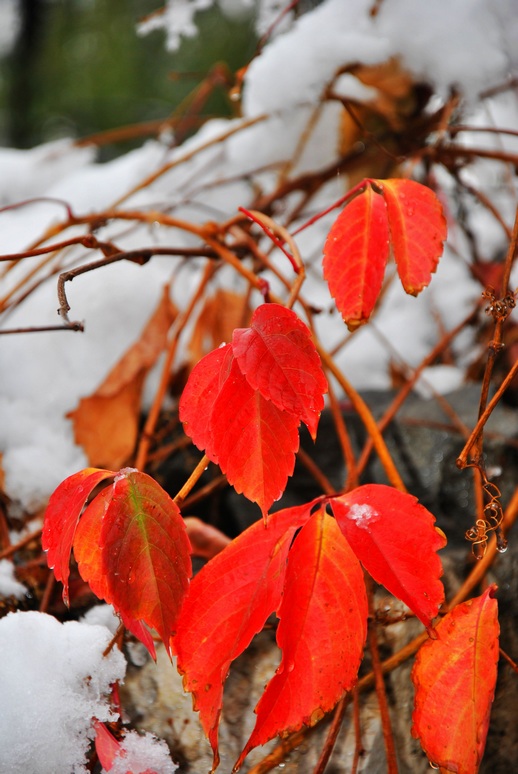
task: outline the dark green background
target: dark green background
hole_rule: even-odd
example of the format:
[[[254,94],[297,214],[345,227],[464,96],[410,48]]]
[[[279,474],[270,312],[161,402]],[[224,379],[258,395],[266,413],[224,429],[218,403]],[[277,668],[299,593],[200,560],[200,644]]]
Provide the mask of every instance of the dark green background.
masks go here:
[[[196,38],[184,40],[178,52],[170,53],[165,50],[163,30],[141,37],[134,30],[138,20],[161,6],[160,0],[17,0],[23,23],[15,48],[0,63],[0,144],[23,148],[64,136],[83,137],[103,130],[169,116],[182,99],[197,86],[214,63],[226,62],[233,71],[247,63],[254,53],[256,42],[251,18],[238,22],[223,16],[217,7],[200,13],[196,17],[200,32]],[[206,115],[228,115],[233,107],[221,87],[213,95],[202,111]],[[128,149],[132,143],[103,147],[102,156],[109,157]]]

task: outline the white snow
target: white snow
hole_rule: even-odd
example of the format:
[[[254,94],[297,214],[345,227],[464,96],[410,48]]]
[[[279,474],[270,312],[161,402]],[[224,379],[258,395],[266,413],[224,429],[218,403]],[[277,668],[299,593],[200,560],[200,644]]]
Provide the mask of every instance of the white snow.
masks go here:
[[[380,516],[378,512],[373,509],[369,504],[354,504],[350,506],[348,513],[348,518],[355,522],[356,526],[363,529],[368,529],[371,524],[379,520]]]
[[[16,579],[14,572],[14,565],[9,559],[2,559],[0,562],[0,597],[7,597],[12,596],[19,600],[23,600],[28,595],[28,589]]]
[[[122,747],[116,757],[113,765],[109,770],[109,774],[127,774],[129,770],[134,774],[144,774],[148,771],[152,771],[158,774],[172,774],[178,769],[177,765],[172,762],[167,745],[164,741],[159,740],[153,735],[148,733],[141,735],[134,731],[129,731],[122,740]],[[101,774],[106,774],[105,768]]]
[[[242,94],[242,118],[211,121],[181,147],[173,148],[167,135],[106,164],[97,164],[92,148],[77,148],[68,139],[23,152],[0,148],[0,207],[42,196],[47,199],[0,212],[0,254],[22,251],[42,238],[51,243],[88,233],[88,226],[77,225],[61,233],[58,227],[66,218],[68,205],[78,217],[118,205],[125,210],[156,211],[197,223],[225,221],[250,204],[258,190],[267,195],[276,189],[281,175],[292,176],[331,165],[339,158],[342,109],[338,101],[320,106],[321,93],[332,83],[336,93],[354,100],[371,100],[377,93],[346,70],[355,64],[380,64],[395,56],[414,77],[428,82],[436,92],[430,106],[439,107],[454,88],[461,94],[458,120],[480,130],[457,134],[453,141],[464,146],[518,152],[518,137],[484,132],[485,127],[517,128],[518,100],[512,90],[481,99],[481,92],[506,83],[518,71],[518,17],[515,0],[433,0],[383,0],[376,16],[370,16],[373,0],[327,0],[297,19],[290,11],[247,71]],[[156,257],[143,267],[123,262],[79,277],[67,285],[71,319],[85,322],[85,334],[66,332],[0,336],[0,452],[6,492],[15,508],[36,514],[63,478],[86,466],[86,456],[75,444],[67,413],[94,391],[137,337],[159,301],[164,284],[172,279],[171,298],[184,309],[200,280],[202,261]],[[102,658],[111,631],[95,621],[117,626],[109,609],[94,608],[85,622],[61,624],[42,613],[17,613],[0,620],[0,771],[57,774],[84,771],[84,756],[92,736],[92,718],[110,720],[109,685],[124,676],[125,660],[117,650]],[[470,276],[470,244],[455,223],[461,207],[482,259],[491,261],[505,252],[508,239],[500,223],[467,192],[461,203],[453,196],[454,180],[444,168],[433,172],[451,224],[448,244],[429,288],[416,299],[406,296],[389,266],[387,288],[371,324],[349,336],[321,275],[322,247],[336,210],[295,237],[309,273],[301,295],[322,312],[314,318],[318,335],[352,384],[361,390],[390,387],[389,365],[417,366],[444,334],[462,320],[480,296],[482,286]],[[30,257],[9,268],[0,262],[0,297],[9,304],[0,321],[1,329],[58,324],[56,272],[96,259],[99,254],[76,245],[65,252],[63,259]],[[124,220],[96,224],[95,236],[124,249],[162,245],[182,247],[198,244],[196,237],[179,228],[167,228],[150,215],[149,222],[137,224]],[[511,227],[517,200],[516,177],[508,165],[481,158],[460,170],[461,179],[487,196]],[[454,365],[428,367],[418,389],[445,392],[461,383],[474,343],[470,330],[452,343]],[[195,34],[196,12],[212,4],[211,0],[169,0],[165,14],[148,23],[147,28],[165,27],[170,48],[178,47],[181,37]],[[345,194],[351,182],[342,174],[328,181],[293,222],[289,219],[301,196],[295,191],[272,216],[292,230]],[[118,769],[152,760],[163,774],[174,770],[165,749],[155,741],[129,733],[124,741],[127,752]],[[265,33],[285,5],[277,0],[259,0],[254,4],[258,31]],[[10,561],[0,561],[0,594],[22,599],[26,589],[16,581]],[[352,506],[348,516],[365,529],[379,516],[366,504]],[[242,288],[243,282],[228,268],[218,274],[211,287]],[[251,0],[219,0],[225,13],[249,12]],[[274,250],[270,259],[291,279],[285,257]],[[8,35],[0,24],[0,48],[12,44],[12,26]],[[14,18],[12,2],[0,11],[0,22]],[[287,295],[281,283],[266,271],[273,291]],[[148,185],[142,185],[166,163],[170,168]],[[180,344],[178,359],[185,356],[186,338]],[[419,179],[421,167],[405,170]],[[511,279],[518,286],[518,265]]]
[[[112,636],[106,627],[70,622],[62,624],[50,615],[34,612],[8,613],[0,622],[0,652],[2,656],[0,675],[0,771],[13,774],[80,774],[85,771],[85,755],[93,737],[92,718],[104,721],[117,719],[109,704],[110,685],[124,677],[126,665],[123,655],[116,649],[104,658],[103,653]]]

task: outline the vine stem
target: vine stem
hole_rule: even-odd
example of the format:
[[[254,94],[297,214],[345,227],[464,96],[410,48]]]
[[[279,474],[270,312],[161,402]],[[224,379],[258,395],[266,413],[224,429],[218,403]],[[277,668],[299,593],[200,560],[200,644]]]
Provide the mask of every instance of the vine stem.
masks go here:
[[[215,269],[213,263],[207,262],[203,275],[198,287],[185,311],[178,318],[174,333],[171,338],[162,371],[159,385],[145,424],[140,440],[135,460],[135,467],[141,471],[145,466],[151,441],[165,396],[167,392],[172,367],[176,353],[179,338],[193,310],[204,292],[205,288]]]
[[[397,758],[386,693],[383,670],[379,653],[377,633],[376,628],[377,626],[374,614],[373,589],[372,579],[366,575],[366,584],[368,593],[370,613],[370,618],[367,637],[371,655],[375,687],[378,701],[387,761],[387,774],[398,774]]]
[[[390,482],[399,491],[406,492],[406,488],[388,450],[386,443],[370,410],[365,402],[340,371],[329,354],[316,343],[319,354],[327,369],[331,372],[342,388],[348,397],[357,413],[363,422],[371,438],[381,463]]]
[[[510,382],[510,375],[516,373],[517,362],[513,367],[488,406],[487,400],[496,357],[502,346],[502,331],[507,315],[503,316],[495,316],[495,323],[493,337],[489,345],[489,351],[483,378],[479,410],[479,419],[473,431],[457,459],[457,465],[461,470],[468,465],[468,456],[472,450],[471,459],[476,465],[480,464],[482,455],[483,433],[483,428],[495,406]],[[517,207],[512,235],[506,257],[500,292],[502,299],[508,292],[511,272],[518,246],[518,209]]]
[[[173,499],[176,504],[180,507],[185,499],[199,479],[200,479],[203,473],[206,469],[210,461],[206,454],[204,455],[185,483]]]

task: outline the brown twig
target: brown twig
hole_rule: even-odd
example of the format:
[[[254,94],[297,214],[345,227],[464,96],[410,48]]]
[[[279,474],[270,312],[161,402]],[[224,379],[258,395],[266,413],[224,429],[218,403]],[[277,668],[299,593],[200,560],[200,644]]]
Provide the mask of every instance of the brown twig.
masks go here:
[[[365,752],[362,741],[360,710],[360,703],[358,687],[356,685],[353,690],[353,714],[355,738],[355,747],[353,759],[351,766],[351,774],[356,774],[360,759]]]
[[[373,585],[371,579],[366,575],[366,584],[368,593],[370,613],[370,618],[367,635],[372,664],[374,679],[380,714],[387,761],[387,770],[388,774],[398,774],[397,760],[394,739],[390,717],[381,661],[379,654],[377,635],[376,629],[377,625],[375,618],[373,600]]]
[[[169,342],[167,351],[161,374],[159,385],[140,438],[135,461],[135,467],[141,471],[145,468],[149,449],[153,435],[167,391],[173,364],[176,353],[179,338],[195,307],[204,293],[206,286],[215,271],[215,266],[208,261],[199,284],[186,309],[177,319],[174,325],[174,331]]]
[[[41,535],[42,531],[42,528],[38,528],[21,539],[21,540],[14,544],[12,544],[0,552],[0,559],[8,558],[15,554],[17,551],[21,550],[34,540],[38,539]]]
[[[474,429],[457,459],[457,465],[461,470],[468,465],[468,456],[471,463],[477,465],[481,464],[483,438],[483,428],[494,408],[507,388],[518,368],[518,360],[513,366],[488,405],[487,401],[496,357],[502,346],[502,333],[503,325],[511,310],[510,306],[501,311],[497,305],[490,304],[487,310],[492,315],[495,322],[493,336],[489,346],[489,350],[483,380],[479,409],[479,419]],[[513,228],[512,237],[506,257],[501,289],[502,298],[508,295],[511,269],[518,249],[518,209],[517,209]]]
[[[317,764],[314,769],[313,774],[323,774],[328,763],[335,746],[343,721],[347,708],[350,702],[350,698],[349,694],[345,694],[340,700],[333,711],[333,719],[320,755]],[[355,688],[352,695],[356,696]]]

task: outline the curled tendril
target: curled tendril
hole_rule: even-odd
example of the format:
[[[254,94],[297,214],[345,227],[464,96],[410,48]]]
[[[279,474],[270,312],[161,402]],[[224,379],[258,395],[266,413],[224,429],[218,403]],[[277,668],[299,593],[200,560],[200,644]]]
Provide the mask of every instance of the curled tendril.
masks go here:
[[[501,529],[501,526],[504,516],[503,510],[500,501],[501,493],[498,487],[494,483],[486,480],[483,485],[483,490],[488,500],[484,508],[484,518],[477,519],[474,525],[465,534],[466,539],[472,543],[472,551],[474,556],[479,559],[485,555],[490,531],[496,531],[498,547],[498,551],[504,551],[507,545]]]
[[[501,299],[498,299],[493,289],[488,287],[481,295],[490,302],[484,310],[496,320],[505,320],[516,306],[516,292],[510,292]]]

